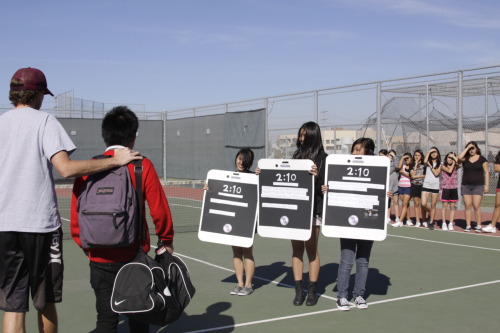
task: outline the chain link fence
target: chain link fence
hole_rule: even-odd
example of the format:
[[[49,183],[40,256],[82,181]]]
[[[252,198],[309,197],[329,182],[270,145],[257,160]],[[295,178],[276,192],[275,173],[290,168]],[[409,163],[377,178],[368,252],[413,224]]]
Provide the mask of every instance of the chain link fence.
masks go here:
[[[254,107],[267,109],[266,130],[266,150],[268,158],[290,158],[296,148],[297,131],[304,122],[313,120],[320,124],[325,148],[328,153],[349,153],[353,141],[360,136],[369,137],[375,140],[377,149],[395,149],[399,155],[420,149],[426,152],[432,147],[438,147],[443,158],[448,152],[460,153],[467,142],[475,140],[485,156],[492,162],[500,147],[500,111],[499,107],[500,83],[500,66],[473,68],[441,73],[358,84],[272,96],[249,100],[175,110],[165,112],[165,119],[181,116],[191,117],[210,112],[229,112],[241,105],[250,105]],[[497,175],[491,171],[490,194],[494,195]]]
[[[199,169],[203,167],[203,160],[195,175],[185,174],[191,167],[183,171],[183,179],[169,176],[179,174],[180,165],[167,163],[168,158],[177,158],[169,155],[167,149],[188,154],[193,154],[184,140],[179,140],[179,148],[172,147],[172,142],[167,142],[169,123],[189,118],[200,119],[251,110],[264,110],[264,154],[269,158],[290,158],[296,148],[297,131],[303,123],[311,120],[320,124],[325,148],[328,153],[349,153],[354,140],[361,136],[373,138],[378,149],[395,149],[399,155],[419,149],[425,152],[431,147],[438,147],[443,158],[450,151],[459,153],[468,141],[475,140],[486,158],[491,162],[500,148],[500,66],[480,67],[449,72],[357,84],[209,105],[157,112],[145,112],[145,105],[128,105],[143,120],[153,120],[163,123],[154,133],[148,133],[149,140],[157,146],[160,141],[162,159],[157,158],[156,166],[158,173],[167,186],[166,191],[177,219],[186,221],[183,225],[197,226],[203,191]],[[75,98],[72,91],[57,96],[52,107],[44,110],[60,118],[83,119],[101,119],[106,112],[118,104],[96,102]],[[206,135],[210,134],[212,141],[227,145],[224,130],[214,131],[216,125],[211,125],[212,133],[208,127],[203,129]],[[491,171],[490,192],[493,202],[497,175]],[[186,140],[195,135],[186,126]],[[96,148],[83,145],[78,148],[85,150]],[[202,156],[216,156],[208,151],[204,151]],[[0,108],[1,114],[10,108]],[[220,141],[213,135],[221,135]]]

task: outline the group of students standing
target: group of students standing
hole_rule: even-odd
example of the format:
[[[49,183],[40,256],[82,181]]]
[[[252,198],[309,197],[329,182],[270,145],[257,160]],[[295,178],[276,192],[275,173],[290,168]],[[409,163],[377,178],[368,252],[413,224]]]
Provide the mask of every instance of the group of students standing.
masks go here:
[[[431,147],[425,156],[421,149],[414,150],[413,155],[407,152],[398,161],[395,150],[388,151],[383,149],[378,153],[391,159],[390,180],[390,204],[394,207],[395,219],[391,226],[396,227],[406,226],[425,227],[434,230],[436,223],[436,207],[439,198],[442,204],[441,216],[442,220],[441,230],[454,230],[456,204],[459,199],[459,183],[458,170],[462,168],[462,176],[460,189],[465,209],[466,226],[464,231],[469,233],[472,229],[472,212],[474,212],[476,232],[496,233],[496,222],[500,216],[500,181],[497,185],[495,210],[490,224],[483,228],[481,205],[483,195],[489,192],[490,172],[489,164],[475,141],[470,141],[458,156],[453,152],[448,152],[443,160],[438,147]],[[500,171],[500,151],[496,158],[494,172]],[[415,223],[410,218],[410,200],[413,200]],[[391,222],[389,209],[387,223]]]
[[[323,200],[324,194],[327,190],[325,183],[325,175],[327,154],[324,149],[319,125],[313,121],[302,124],[298,132],[296,144],[297,148],[293,155],[292,159],[309,159],[315,163],[309,172],[315,177],[315,191],[313,197],[313,225],[311,235],[308,241],[291,240],[292,250],[292,268],[295,294],[292,304],[299,307],[305,302],[306,306],[313,306],[318,302],[317,285],[320,269],[320,257],[318,251],[318,241],[322,220]],[[341,254],[338,273],[337,296],[337,305],[340,311],[350,310],[352,304],[361,309],[366,309],[368,305],[364,297],[369,268],[368,267],[373,241],[352,239],[340,239]],[[252,280],[255,269],[255,265],[252,248],[242,248],[233,246],[233,262],[237,279],[237,284],[229,293],[233,295],[245,296],[253,293]],[[360,138],[352,144],[351,155],[374,155],[375,145],[372,139],[366,138]],[[235,167],[238,172],[249,172],[253,161],[253,153],[248,149],[241,149],[235,157]],[[351,270],[356,262],[356,274],[353,293],[354,303],[349,303],[348,292]],[[304,252],[307,256],[309,281],[305,292],[303,284]],[[260,169],[256,168],[256,173],[260,174]]]
[[[458,156],[453,152],[448,152],[443,160],[439,149],[433,146],[425,155],[419,148],[413,154],[405,153],[399,161],[395,151],[379,150],[379,156],[386,156],[391,160],[388,192],[389,208],[394,207],[396,219],[392,226],[397,227],[404,225],[434,229],[436,222],[436,209],[438,198],[442,203],[442,230],[454,230],[456,204],[459,199],[458,169],[462,168],[463,172],[460,191],[465,205],[466,225],[464,230],[468,232],[472,230],[472,210],[475,214],[475,232],[496,232],[496,222],[500,216],[500,179],[497,185],[495,208],[491,224],[482,228],[481,202],[483,195],[489,192],[490,173],[487,159],[481,155],[481,151],[476,142],[470,141]],[[327,155],[323,147],[320,128],[316,122],[307,122],[299,128],[293,159],[309,159],[315,162],[310,172],[315,178],[315,188],[313,208],[313,226],[310,239],[306,241],[292,240],[292,269],[295,286],[295,296],[292,303],[297,306],[301,305],[305,302],[307,306],[316,305],[318,298],[316,287],[320,270],[320,259],[318,251],[319,230],[322,222],[323,195],[328,191],[325,182],[326,159]],[[340,261],[337,278],[337,307],[342,311],[350,310],[352,305],[365,310],[369,306],[364,298],[369,268],[369,261],[373,244],[372,240],[346,239],[340,238]],[[255,264],[252,249],[233,247],[233,261],[238,284],[231,290],[230,294],[244,296],[253,293],[252,280],[255,269]],[[352,144],[351,155],[374,155],[375,145],[371,138],[359,138]],[[249,172],[253,162],[253,153],[248,149],[243,149],[235,156],[235,167],[238,172]],[[356,263],[356,272],[352,295],[355,301],[350,304],[348,290],[351,270]],[[303,284],[304,252],[308,257],[309,281],[305,292]],[[415,224],[411,221],[409,205],[413,198],[415,217]],[[500,151],[495,160],[494,172],[500,172]],[[390,209],[388,209],[387,223],[390,223]],[[256,173],[261,173],[258,167]]]

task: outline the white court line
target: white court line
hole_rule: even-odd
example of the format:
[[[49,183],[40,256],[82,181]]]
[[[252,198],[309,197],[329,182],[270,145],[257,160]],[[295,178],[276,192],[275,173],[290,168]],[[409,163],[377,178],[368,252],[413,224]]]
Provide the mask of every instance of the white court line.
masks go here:
[[[169,201],[169,206],[179,206],[191,208],[201,209],[201,207],[197,206],[193,206],[180,204],[170,203]]]
[[[217,327],[199,330],[186,332],[187,333],[194,333],[209,332],[219,330],[259,324],[283,320],[314,315],[327,313],[332,312],[339,311],[338,308],[312,312],[281,317],[273,318],[262,320],[243,323],[219,327]],[[437,294],[466,289],[471,288],[498,283],[500,283],[500,280],[493,281],[487,282],[477,284],[448,289],[437,291],[413,295],[378,301],[374,302],[369,302],[370,306],[380,304],[398,301],[408,299],[415,298]]]
[[[231,269],[213,264],[207,262],[202,260],[198,259],[185,255],[176,252],[176,254],[184,258],[188,258],[188,259],[202,263],[206,265],[221,269],[229,272],[234,273],[234,269]],[[272,280],[260,277],[254,275],[254,279],[265,281],[265,282],[272,283],[278,286],[283,286],[289,288],[293,288],[295,287],[287,284]],[[330,296],[318,294],[318,296],[336,301],[336,298]]]
[[[231,325],[204,329],[186,332],[187,333],[193,333],[210,332],[219,330],[260,324],[295,318],[327,313],[339,311],[338,308],[324,310],[275,318],[267,319]],[[405,296],[389,299],[371,302],[370,301],[370,306],[404,300],[427,296],[472,288],[487,285],[500,283],[500,279],[492,281],[452,288],[419,294]],[[420,241],[449,245],[496,251],[500,251],[500,249],[496,249],[481,247],[460,244],[428,240],[410,237],[394,235],[389,235],[389,236]],[[176,252],[176,254],[182,257],[205,264],[206,265],[230,272],[234,272],[235,270],[220,266]],[[275,284],[292,288],[292,286],[275,281],[255,276],[254,278]],[[318,295],[321,297],[337,301],[336,298],[324,295]],[[155,244],[150,246],[156,248]],[[69,220],[62,218],[64,220],[69,221]]]
[[[201,203],[204,201],[202,200],[194,199],[179,197],[171,196],[167,196],[167,199],[170,198],[172,199],[183,200],[195,201]],[[170,204],[170,201],[169,202]]]
[[[309,316],[326,313],[339,311],[337,307],[332,309],[324,310],[288,316],[267,319],[256,321],[237,324],[226,326],[210,328],[186,332],[187,333],[194,333],[209,332],[224,329],[253,325],[289,319],[293,318]],[[412,295],[377,301],[370,302],[370,306],[380,304],[415,298],[432,295],[450,292],[460,290],[493,284],[500,283],[500,279],[492,281],[441,290],[430,292]],[[179,256],[217,268],[230,272],[234,272],[234,270],[220,266],[198,259],[178,253]],[[253,278],[292,288],[292,286],[256,276]],[[320,295],[318,296],[336,301],[338,299],[336,298],[324,295]],[[452,245],[461,245],[459,244],[448,243]],[[350,303],[352,308],[354,306]]]
[[[445,242],[430,240],[417,238],[404,236],[396,235],[388,235],[388,236],[413,240],[440,244],[457,246],[471,248],[487,250],[500,252],[500,249],[489,248],[476,246],[461,244]]]
[[[291,319],[295,318],[308,316],[312,315],[332,312],[339,311],[336,307],[335,309],[331,309],[319,311],[311,313],[306,313],[287,316],[277,318],[273,318],[264,320],[257,321],[238,324],[224,326],[205,329],[185,332],[186,333],[195,333],[208,332],[215,331],[223,329],[229,329],[238,327],[247,326],[282,320]]]

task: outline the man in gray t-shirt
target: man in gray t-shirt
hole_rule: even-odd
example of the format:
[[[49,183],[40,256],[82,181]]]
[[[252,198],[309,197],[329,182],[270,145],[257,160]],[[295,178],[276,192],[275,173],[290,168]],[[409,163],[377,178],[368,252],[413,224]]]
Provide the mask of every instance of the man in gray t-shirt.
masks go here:
[[[33,68],[21,68],[11,78],[9,98],[15,108],[0,116],[0,164],[2,168],[0,175],[0,310],[4,310],[3,332],[25,332],[25,314],[28,310],[28,301],[30,290],[34,305],[40,316],[39,326],[45,332],[57,332],[57,316],[55,304],[62,301],[62,266],[61,221],[57,207],[57,201],[52,173],[53,166],[64,177],[76,177],[95,173],[126,164],[135,159],[139,159],[138,153],[127,148],[116,151],[113,158],[97,160],[80,161],[72,160],[68,157],[76,148],[64,129],[54,116],[39,110],[46,94],[54,95],[48,90],[45,76],[40,70]]]

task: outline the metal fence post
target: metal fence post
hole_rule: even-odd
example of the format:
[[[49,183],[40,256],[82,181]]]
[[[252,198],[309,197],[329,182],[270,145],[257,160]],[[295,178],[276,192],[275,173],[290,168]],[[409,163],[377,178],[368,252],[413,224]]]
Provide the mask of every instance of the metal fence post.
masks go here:
[[[457,123],[457,150],[458,148],[457,155],[461,152],[463,148],[463,89],[463,72],[459,70],[458,75],[458,85],[457,108],[457,114],[458,118]],[[461,186],[458,186],[459,197],[458,208],[463,209],[463,201],[461,195]],[[458,174],[458,184],[461,184],[463,171],[461,168]]]
[[[162,112],[163,128],[163,155],[163,178],[166,183],[167,180],[167,163],[166,159],[167,153],[167,126],[168,112],[169,111],[165,110]]]
[[[377,129],[376,134],[376,146],[379,151],[381,147],[381,116],[382,118],[381,112],[382,108],[381,103],[381,84],[379,81],[376,86],[377,87],[376,98],[376,110],[377,116],[376,125]]]
[[[486,150],[485,155],[489,156],[489,142],[488,133],[489,129],[488,120],[489,122],[488,115],[488,77],[486,74],[485,81],[485,102],[484,109],[485,119],[485,146]]]
[[[314,92],[314,122],[318,123],[318,92],[316,89]]]
[[[427,82],[426,87],[426,151],[430,150],[429,149],[429,108],[430,100],[429,96],[430,94],[429,85]]]
[[[267,98],[266,97],[264,101],[265,113],[265,153],[266,159],[269,155],[269,144],[268,142],[269,138],[269,131],[268,124],[269,112],[268,107],[269,103],[269,99]]]

